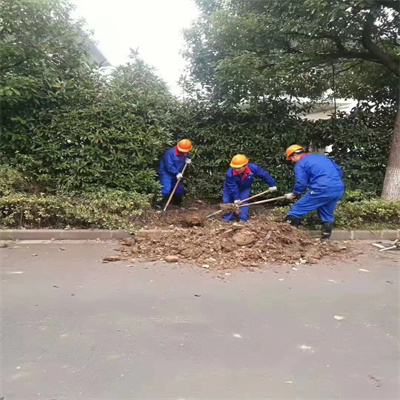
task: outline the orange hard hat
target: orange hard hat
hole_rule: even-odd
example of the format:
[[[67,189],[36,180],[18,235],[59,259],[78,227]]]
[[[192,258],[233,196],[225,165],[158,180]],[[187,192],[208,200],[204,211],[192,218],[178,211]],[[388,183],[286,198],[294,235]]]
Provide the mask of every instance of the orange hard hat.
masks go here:
[[[241,154],[236,154],[232,159],[230,165],[233,168],[240,168],[248,164],[248,159],[245,155]]]
[[[301,146],[296,144],[291,146],[286,150],[286,160],[290,161],[290,156],[294,153],[300,150],[305,151],[305,149]]]
[[[178,142],[177,147],[179,151],[185,153],[189,152],[192,148],[193,147],[191,141],[187,139],[183,139]]]

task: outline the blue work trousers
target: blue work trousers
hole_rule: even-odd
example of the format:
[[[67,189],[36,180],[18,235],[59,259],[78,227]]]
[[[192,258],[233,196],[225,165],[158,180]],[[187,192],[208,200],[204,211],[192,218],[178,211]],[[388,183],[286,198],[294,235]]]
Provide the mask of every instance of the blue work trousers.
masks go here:
[[[342,188],[336,188],[338,189],[310,190],[293,205],[287,214],[296,218],[300,218],[304,215],[316,209],[322,222],[334,222],[334,211],[338,202],[343,195],[344,189]]]
[[[164,174],[159,176],[160,181],[162,186],[161,192],[163,196],[165,195],[169,195],[172,191],[176,184],[177,180],[175,175],[169,174]],[[182,195],[183,193],[183,188],[182,181],[181,181],[178,186],[175,193],[177,195]]]
[[[248,207],[241,207],[238,216],[240,221],[248,222]],[[246,188],[239,192],[239,199],[242,200],[246,199],[246,198],[250,197],[251,192],[251,188]],[[224,191],[223,194],[223,202],[224,204],[229,203],[234,203],[234,200],[233,195]],[[227,221],[233,221],[234,215],[233,211],[229,213],[226,213],[222,215],[223,219]],[[245,204],[249,204],[247,203],[242,203]]]

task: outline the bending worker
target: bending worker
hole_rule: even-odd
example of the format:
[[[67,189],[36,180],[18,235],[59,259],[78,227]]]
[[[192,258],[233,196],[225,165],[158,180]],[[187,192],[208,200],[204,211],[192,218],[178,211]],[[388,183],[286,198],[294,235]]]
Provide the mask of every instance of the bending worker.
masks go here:
[[[233,157],[224,182],[223,197],[223,203],[239,203],[250,196],[252,183],[255,177],[258,177],[264,180],[269,186],[270,191],[276,191],[275,181],[268,172],[264,170],[256,164],[249,164],[246,156],[242,154],[238,154]],[[239,220],[246,222],[248,219],[248,207],[241,207],[239,213]],[[223,214],[223,219],[227,221],[233,221],[234,212]]]
[[[162,157],[158,171],[159,178],[162,186],[161,195],[162,193],[162,199],[160,203],[159,202],[156,208],[163,209],[167,202],[171,193],[176,185],[177,181],[183,178],[182,172],[185,164],[190,164],[191,160],[189,157],[189,152],[192,148],[192,143],[189,139],[184,139],[179,141],[175,147],[171,148],[164,153]],[[174,195],[174,205],[183,206],[183,185],[180,181]]]
[[[287,215],[286,221],[296,227],[300,225],[300,218],[304,215],[316,209],[322,222],[322,239],[329,239],[332,233],[334,218],[334,211],[338,202],[344,194],[344,185],[342,181],[342,171],[336,163],[326,156],[320,155],[308,154],[303,147],[296,145],[292,145],[286,151],[286,160],[290,160],[296,163],[294,169],[296,181],[293,192],[285,195],[286,199],[293,200],[298,197],[307,189],[309,190],[293,205]]]

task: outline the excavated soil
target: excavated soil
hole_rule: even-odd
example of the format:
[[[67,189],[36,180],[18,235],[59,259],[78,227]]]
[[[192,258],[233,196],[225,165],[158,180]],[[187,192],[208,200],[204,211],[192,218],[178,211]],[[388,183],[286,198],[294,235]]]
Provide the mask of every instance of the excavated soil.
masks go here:
[[[322,258],[327,256],[331,258],[342,259],[351,256],[348,246],[338,242],[322,242],[318,239],[312,238],[306,230],[294,228],[286,223],[278,223],[269,221],[267,215],[261,215],[247,223],[237,223],[231,224],[223,223],[219,217],[210,220],[204,217],[212,211],[203,209],[186,211],[178,210],[172,210],[165,214],[155,214],[151,222],[132,239],[125,240],[123,252],[126,257],[140,261],[149,261],[164,260],[168,262],[182,262],[195,264],[207,268],[228,269],[242,267],[259,267],[265,264],[315,264]]]

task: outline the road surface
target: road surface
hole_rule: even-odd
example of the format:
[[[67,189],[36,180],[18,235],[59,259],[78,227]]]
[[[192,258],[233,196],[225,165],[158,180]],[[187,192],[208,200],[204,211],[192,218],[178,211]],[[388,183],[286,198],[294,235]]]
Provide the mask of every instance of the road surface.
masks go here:
[[[102,263],[103,256],[115,253],[116,243],[90,242],[38,243],[20,242],[1,249],[2,307],[2,385],[0,394],[5,400],[158,399],[399,399],[399,281],[400,255],[379,255],[376,248],[354,261],[305,266],[270,267],[261,271],[231,271],[215,272],[193,267],[162,263],[131,264],[127,261]]]

